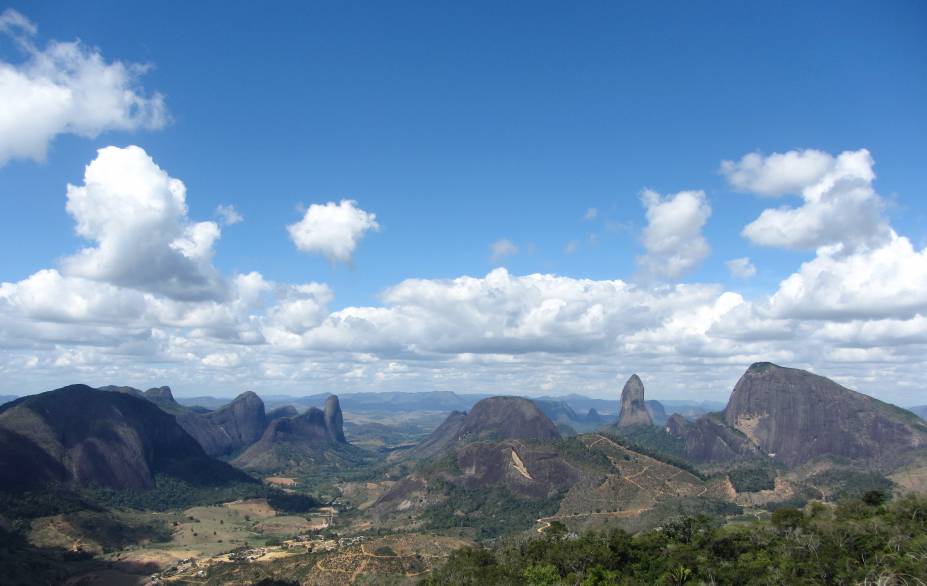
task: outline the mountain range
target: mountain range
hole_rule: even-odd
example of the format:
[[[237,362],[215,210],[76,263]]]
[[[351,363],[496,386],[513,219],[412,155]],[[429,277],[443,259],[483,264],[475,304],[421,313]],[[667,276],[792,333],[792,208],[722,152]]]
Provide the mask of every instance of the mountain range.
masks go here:
[[[634,532],[670,525],[682,515],[734,516],[812,500],[831,500],[869,492],[924,490],[927,473],[927,423],[911,412],[877,400],[807,371],[760,362],[751,365],[733,387],[727,404],[711,411],[688,403],[686,416],[646,396],[645,379],[632,374],[618,395],[599,409],[574,396],[567,398],[481,397],[442,393],[345,396],[317,395],[286,402],[264,399],[249,391],[223,404],[189,405],[175,399],[169,386],[148,388],[71,386],[13,400],[0,407],[0,530],[6,527],[45,527],[43,535],[82,535],[99,526],[117,535],[147,510],[172,510],[177,523],[190,521],[189,528],[165,532],[174,540],[210,541],[197,525],[199,517],[214,515],[239,525],[224,538],[259,534],[270,520],[252,523],[234,510],[267,511],[274,522],[305,532],[311,523],[305,516],[286,516],[288,499],[302,499],[302,512],[324,500],[343,513],[337,531],[449,536],[477,540],[519,533],[618,527]],[[429,421],[444,417],[424,434],[406,428],[416,405],[429,407]],[[394,436],[390,443],[354,445],[351,434]],[[218,551],[234,547],[218,543],[221,524],[211,526]],[[337,522],[330,514],[312,527]],[[355,404],[360,411],[349,413],[344,404]],[[120,514],[118,522],[99,516]],[[79,516],[86,506],[93,519]]]
[[[34,488],[53,482],[71,486],[86,487],[98,486],[116,489],[146,489],[154,487],[156,475],[162,474],[189,481],[205,480],[216,483],[227,481],[254,482],[250,477],[227,464],[210,458],[198,442],[179,425],[174,417],[150,401],[124,393],[98,390],[84,385],[72,385],[60,389],[21,398],[0,407],[0,487]]]

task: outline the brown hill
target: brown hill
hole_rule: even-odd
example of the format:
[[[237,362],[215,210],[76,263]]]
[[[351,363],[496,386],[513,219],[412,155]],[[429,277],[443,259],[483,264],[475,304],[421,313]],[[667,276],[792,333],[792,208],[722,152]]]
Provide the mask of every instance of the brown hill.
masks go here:
[[[83,385],[74,385],[20,399],[0,407],[0,487],[15,488],[40,485],[50,480],[78,486],[100,486],[118,489],[145,489],[153,487],[156,473],[183,478],[210,476],[217,482],[224,480],[252,481],[252,479],[224,463],[209,458],[198,443],[176,423],[176,419],[148,401],[125,393],[102,391]]]

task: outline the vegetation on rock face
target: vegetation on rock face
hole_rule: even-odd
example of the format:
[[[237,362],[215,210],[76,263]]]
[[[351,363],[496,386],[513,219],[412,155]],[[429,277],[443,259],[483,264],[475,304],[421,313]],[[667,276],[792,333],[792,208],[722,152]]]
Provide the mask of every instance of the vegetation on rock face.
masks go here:
[[[601,452],[588,449],[584,443],[575,437],[561,439],[553,444],[553,445],[568,463],[574,466],[584,466],[606,472],[611,471],[612,466],[607,456]]]
[[[807,482],[813,486],[825,487],[829,490],[831,499],[852,498],[860,498],[870,491],[877,491],[890,492],[893,487],[893,482],[878,472],[845,468],[834,468],[808,477]]]
[[[691,464],[674,453],[677,439],[659,428],[638,426],[633,428],[622,430],[621,434],[617,435],[605,433],[601,434],[618,444],[628,449],[650,457],[662,462],[685,470],[700,479],[705,480],[706,476]]]
[[[777,510],[769,520],[722,525],[706,516],[680,518],[655,530],[633,536],[619,530],[575,536],[560,530],[548,531],[543,537],[501,545],[494,549],[469,548],[453,553],[447,563],[426,580],[427,584],[491,585],[496,584],[581,584],[585,585],[626,584],[886,584],[923,583],[927,578],[927,496],[909,496],[883,505],[884,494],[871,493],[863,500],[847,500],[833,507],[814,502],[803,510],[788,508]]]
[[[493,538],[502,535],[530,528],[539,517],[554,514],[563,495],[543,500],[531,500],[520,498],[504,487],[498,486],[476,489],[468,489],[444,481],[441,492],[446,496],[446,500],[428,509],[423,516],[426,528],[434,530],[468,528],[474,530],[478,539]]]
[[[746,492],[756,492],[764,490],[772,490],[775,486],[775,471],[770,467],[746,467],[733,469],[727,474],[735,490],[739,493]]]

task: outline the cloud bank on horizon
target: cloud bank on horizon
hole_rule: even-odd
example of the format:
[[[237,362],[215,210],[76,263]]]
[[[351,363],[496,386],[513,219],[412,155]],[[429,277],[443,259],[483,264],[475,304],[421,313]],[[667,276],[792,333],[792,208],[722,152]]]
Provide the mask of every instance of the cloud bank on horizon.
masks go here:
[[[639,196],[646,218],[636,276],[629,279],[597,280],[552,274],[515,275],[501,265],[484,275],[439,279],[408,278],[383,289],[378,305],[332,308],[337,293],[322,282],[271,282],[259,272],[224,274],[213,263],[224,231],[245,220],[231,204],[218,207],[215,221],[191,218],[186,186],[139,146],[107,146],[87,164],[81,184],[65,187],[63,204],[85,245],[19,281],[0,283],[0,370],[10,392],[35,392],[61,381],[240,389],[257,385],[275,391],[433,389],[614,395],[619,380],[634,370],[669,394],[691,398],[724,396],[736,376],[752,361],[767,360],[816,370],[874,395],[889,385],[918,403],[927,337],[927,251],[895,232],[885,214],[886,201],[875,189],[874,157],[865,149],[832,154],[810,148],[766,155],[754,152],[719,166],[733,190],[775,202],[740,231],[755,246],[814,252],[770,293],[749,295],[717,284],[684,282],[684,276],[714,253],[704,230],[713,213],[707,192],[697,189],[662,195],[646,188]],[[66,133],[92,137],[106,130],[158,129],[168,116],[160,93],[147,94],[138,82],[145,67],[111,62],[77,42],[34,46],[35,26],[9,9],[0,16],[0,31],[16,39],[27,59],[18,65],[0,62],[0,101],[15,106],[0,117],[0,165],[14,158],[41,160],[55,136]],[[297,250],[350,266],[358,249],[391,210],[365,211],[355,199],[310,204],[299,221],[282,227]],[[731,274],[746,284],[759,267],[746,256],[725,261]],[[500,239],[490,246],[492,263],[502,265],[520,249],[512,240]],[[599,212],[590,207],[581,218],[593,221]]]

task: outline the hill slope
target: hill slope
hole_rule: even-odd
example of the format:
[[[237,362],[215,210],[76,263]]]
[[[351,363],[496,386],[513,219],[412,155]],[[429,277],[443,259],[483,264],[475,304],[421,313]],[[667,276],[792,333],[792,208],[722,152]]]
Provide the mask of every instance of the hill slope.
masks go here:
[[[73,385],[59,389],[22,398],[0,408],[0,488],[20,488],[55,481],[76,486],[99,486],[117,489],[152,489],[157,473],[184,479],[211,476],[217,483],[226,480],[251,481],[247,476],[224,463],[209,458],[198,443],[169,415],[147,400],[124,393],[97,390],[85,385]]]
[[[267,418],[263,401],[253,392],[242,393],[230,402],[212,411],[204,411],[179,404],[173,396],[170,387],[165,386],[153,388],[143,391],[128,386],[108,386],[100,389],[115,391],[146,399],[176,417],[178,424],[192,436],[209,456],[222,456],[232,454],[249,446],[259,439],[267,426]]]

